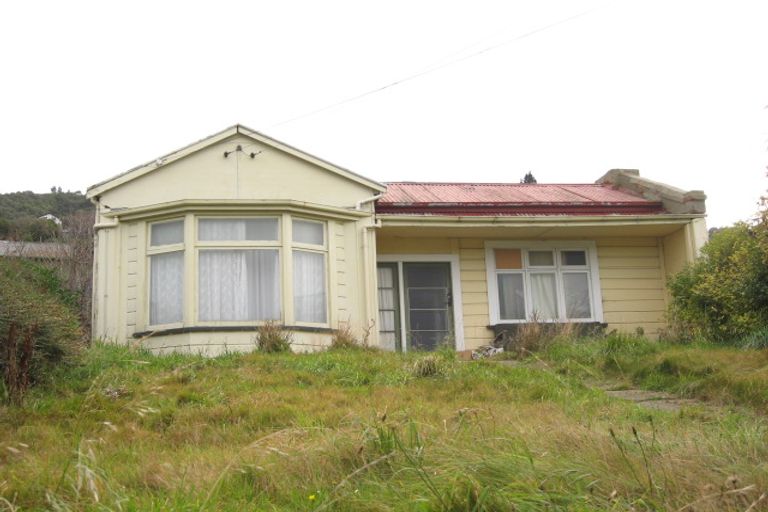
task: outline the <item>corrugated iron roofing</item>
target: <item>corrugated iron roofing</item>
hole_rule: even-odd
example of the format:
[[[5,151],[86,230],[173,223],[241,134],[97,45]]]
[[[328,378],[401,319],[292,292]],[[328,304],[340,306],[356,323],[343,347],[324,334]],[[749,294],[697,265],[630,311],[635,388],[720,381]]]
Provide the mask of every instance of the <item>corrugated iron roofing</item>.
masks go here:
[[[387,192],[375,205],[378,213],[410,213],[454,215],[520,215],[627,214],[651,214],[664,212],[661,203],[649,200],[626,191],[600,184],[516,184],[494,183],[387,183]]]

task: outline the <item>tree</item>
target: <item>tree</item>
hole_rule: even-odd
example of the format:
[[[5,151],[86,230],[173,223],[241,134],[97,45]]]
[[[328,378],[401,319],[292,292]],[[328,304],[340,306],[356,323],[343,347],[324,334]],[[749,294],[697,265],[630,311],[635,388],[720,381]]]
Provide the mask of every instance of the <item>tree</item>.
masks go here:
[[[527,184],[536,184],[537,182],[536,178],[533,176],[532,172],[528,171],[520,183]]]

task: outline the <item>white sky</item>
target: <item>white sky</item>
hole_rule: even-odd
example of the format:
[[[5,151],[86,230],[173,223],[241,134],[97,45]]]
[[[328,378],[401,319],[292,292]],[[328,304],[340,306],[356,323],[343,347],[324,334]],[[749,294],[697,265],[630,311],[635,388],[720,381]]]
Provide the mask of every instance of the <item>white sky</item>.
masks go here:
[[[719,226],[750,218],[767,186],[768,142],[768,1],[540,1],[355,1],[259,2],[255,1],[71,2],[19,1],[0,4],[0,193],[21,190],[47,191],[53,185],[76,191],[239,122],[378,181],[518,181],[530,169],[541,183],[592,182],[610,168],[640,168],[641,175],[686,189],[702,189],[708,194],[709,226]],[[495,45],[491,50],[357,100],[289,123],[279,123]]]

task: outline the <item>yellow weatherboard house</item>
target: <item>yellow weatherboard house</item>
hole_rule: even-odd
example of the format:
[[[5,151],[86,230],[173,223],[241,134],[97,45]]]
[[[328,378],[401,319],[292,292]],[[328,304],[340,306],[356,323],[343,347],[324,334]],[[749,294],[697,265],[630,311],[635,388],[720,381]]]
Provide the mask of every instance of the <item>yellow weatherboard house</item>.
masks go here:
[[[228,350],[252,350],[258,325],[273,320],[292,332],[294,350],[313,350],[329,345],[334,329],[347,324],[355,335],[373,345],[392,350],[430,350],[447,343],[461,351],[490,343],[499,331],[532,321],[593,324],[630,332],[642,328],[650,336],[665,326],[666,279],[695,258],[706,237],[704,193],[688,192],[642,178],[636,170],[611,170],[593,184],[444,183],[378,183],[240,125],[235,126],[89,188],[87,194],[96,206],[93,314],[93,337],[123,343],[139,338],[156,351],[192,351],[213,355]]]

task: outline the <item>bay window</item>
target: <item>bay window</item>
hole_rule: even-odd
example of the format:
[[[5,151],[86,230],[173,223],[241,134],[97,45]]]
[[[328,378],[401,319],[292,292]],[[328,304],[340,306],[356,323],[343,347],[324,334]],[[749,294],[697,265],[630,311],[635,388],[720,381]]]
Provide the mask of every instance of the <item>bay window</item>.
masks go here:
[[[575,322],[600,321],[602,315],[600,301],[599,279],[594,243],[578,242],[545,243],[541,242],[520,243],[516,242],[488,242],[486,246],[486,261],[488,277],[488,288],[491,324],[533,321],[571,321]]]
[[[147,252],[149,272],[148,286],[149,290],[148,325],[154,326],[238,324],[273,320],[285,323],[295,322],[324,325],[328,323],[327,284],[327,242],[325,222],[298,218],[284,214],[275,216],[209,217],[187,215],[190,240],[185,240],[185,219],[150,223]],[[185,260],[193,269],[185,271]]]

